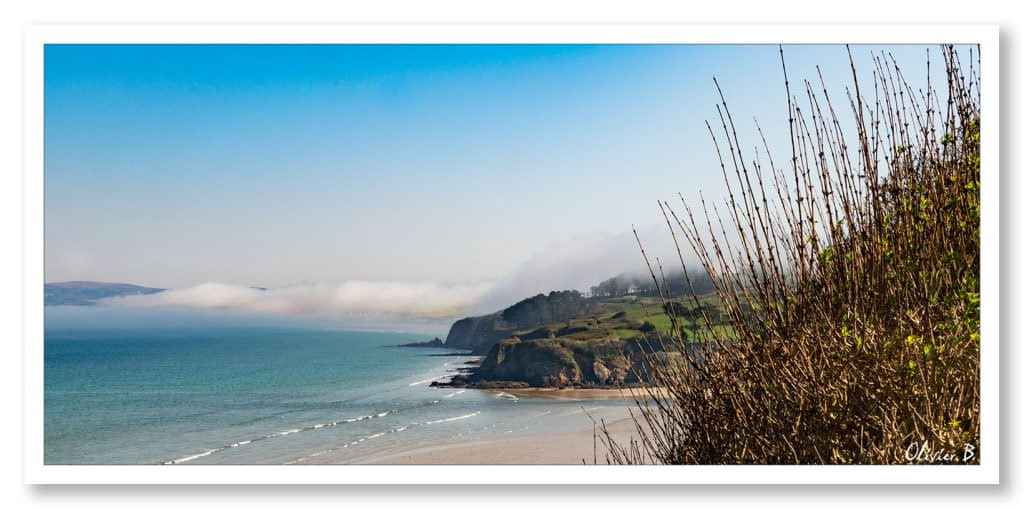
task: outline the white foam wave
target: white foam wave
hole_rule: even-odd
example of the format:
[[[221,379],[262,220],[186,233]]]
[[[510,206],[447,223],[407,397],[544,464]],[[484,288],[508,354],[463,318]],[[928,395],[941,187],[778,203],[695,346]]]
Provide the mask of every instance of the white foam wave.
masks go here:
[[[460,390],[443,396],[443,399],[447,399],[452,397],[463,393],[467,390],[463,389],[462,389]]]
[[[445,375],[441,375],[419,381],[414,382],[407,385],[410,387],[423,384],[429,382],[436,380],[443,377]]]
[[[266,436],[265,438],[271,438],[285,436],[296,433],[297,433],[303,430],[299,428],[300,429],[294,429],[277,432],[271,434]]]
[[[390,411],[386,411],[375,415],[365,415],[333,422],[327,423],[320,423],[307,427],[290,429],[269,434],[262,437],[235,442],[227,446],[208,450],[200,453],[187,456],[164,462],[164,464],[177,464],[186,462],[215,453],[219,451],[251,444],[252,442],[286,436],[304,431],[336,426],[340,424],[350,423],[368,419],[384,417],[390,413]],[[300,461],[304,458],[300,459],[295,461]]]
[[[429,425],[450,422],[470,418],[480,414],[480,412],[478,411],[472,413],[460,416],[443,419],[433,421],[429,421],[423,424]]]
[[[416,424],[416,422],[408,425],[403,426],[365,436],[348,443],[342,444],[341,446],[320,451],[286,463],[284,464],[296,464],[315,457],[360,444],[368,440],[375,439],[390,433],[394,433],[403,431]]]
[[[305,461],[322,455],[340,449],[339,447],[334,449],[329,449],[316,452],[307,456],[302,457],[285,463],[285,465],[289,465],[301,463]]]
[[[196,454],[184,457],[169,461],[164,463],[166,465],[179,464],[194,460],[195,459],[207,456],[223,449],[224,448],[215,448],[217,449],[212,449]]]
[[[371,418],[374,416],[367,415],[346,419],[327,424],[330,426],[335,426],[339,424],[356,422]]]

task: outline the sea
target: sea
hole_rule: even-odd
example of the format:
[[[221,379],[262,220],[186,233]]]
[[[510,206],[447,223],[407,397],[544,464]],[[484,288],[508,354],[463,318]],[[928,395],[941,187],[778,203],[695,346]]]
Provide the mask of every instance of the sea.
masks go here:
[[[315,322],[250,320],[232,314],[149,313],[120,320],[105,310],[67,309],[47,307],[44,343],[44,463],[49,464],[162,464],[266,464],[343,463],[363,461],[385,451],[401,450],[460,437],[555,432],[588,426],[588,411],[625,404],[616,400],[586,401],[518,397],[498,391],[430,387],[431,382],[448,378],[474,358],[454,349],[397,347],[433,338],[430,333],[352,330]]]

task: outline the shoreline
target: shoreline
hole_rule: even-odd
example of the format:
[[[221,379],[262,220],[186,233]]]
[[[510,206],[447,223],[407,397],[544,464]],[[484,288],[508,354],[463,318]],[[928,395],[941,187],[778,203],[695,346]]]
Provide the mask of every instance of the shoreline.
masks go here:
[[[639,437],[633,415],[639,413],[634,399],[643,399],[648,391],[661,396],[668,395],[664,388],[624,387],[545,387],[491,388],[467,386],[461,387],[430,385],[436,388],[456,388],[489,394],[497,398],[513,400],[580,402],[580,411],[570,416],[546,416],[527,427],[495,433],[467,434],[398,445],[352,457],[324,457],[317,463],[364,465],[565,465],[606,464],[608,449],[601,426],[605,426],[614,441],[624,445]],[[458,370],[473,368],[483,357],[476,358],[460,365]],[[602,402],[613,401],[622,405],[601,406]],[[588,402],[599,405],[585,410],[582,406]]]
[[[524,386],[510,385],[516,382],[498,380],[466,383],[452,383],[453,379],[473,373],[486,356],[471,354],[454,353],[456,354],[431,354],[435,356],[473,357],[451,370],[452,375],[431,382],[430,387],[444,389],[465,389],[488,392],[499,395],[510,395],[516,398],[537,398],[567,400],[619,400],[630,401],[654,393],[661,397],[668,397],[668,391],[663,388],[644,387],[640,385],[632,386],[570,386],[566,387],[546,386]],[[509,383],[508,387],[501,386]]]
[[[603,434],[600,430],[600,423],[604,422],[615,442],[628,445],[629,439],[637,437],[635,425],[628,412],[627,407],[604,407],[590,412],[595,421],[586,416],[572,427],[555,431],[535,431],[527,430],[515,433],[486,434],[438,439],[418,444],[411,444],[373,452],[359,457],[347,459],[344,464],[377,465],[571,465],[596,464],[606,464],[607,447],[603,441]]]
[[[534,398],[541,399],[595,401],[606,400],[620,400],[632,403],[634,397],[640,397],[650,392],[656,392],[660,397],[668,394],[664,389],[644,388],[621,388],[615,387],[601,388],[581,387],[577,388],[571,387],[564,388],[550,387],[502,388],[479,388],[467,387],[468,389],[484,391],[499,395],[503,394],[526,399]]]

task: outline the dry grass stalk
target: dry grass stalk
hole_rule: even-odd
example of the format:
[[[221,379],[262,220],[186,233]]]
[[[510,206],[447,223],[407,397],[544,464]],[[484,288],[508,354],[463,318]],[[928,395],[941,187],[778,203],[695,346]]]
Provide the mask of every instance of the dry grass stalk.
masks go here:
[[[679,213],[669,203],[659,202],[685,272],[682,246],[689,246],[712,279],[733,331],[727,334],[706,311],[698,337],[685,339],[682,333],[660,339],[681,351],[676,362],[643,362],[643,379],[665,390],[634,393],[638,440],[618,444],[606,431],[599,436],[609,450],[605,460],[614,463],[759,464],[887,464],[912,462],[905,453],[912,442],[959,453],[969,446],[979,450],[979,236],[980,134],[979,79],[972,62],[965,73],[956,51],[942,48],[947,80],[944,105],[929,81],[925,90],[914,92],[889,54],[874,57],[873,100],[869,105],[850,55],[854,88],[845,94],[856,125],[844,126],[818,72],[819,89],[805,81],[802,101],[792,93],[783,57],[782,63],[789,106],[790,158],[778,167],[758,129],[767,163],[745,156],[722,91],[717,130],[707,123],[730,195],[722,208],[701,199],[697,213],[685,200]],[[664,281],[660,259],[647,265],[655,282]],[[693,291],[689,297],[699,308],[700,300]]]

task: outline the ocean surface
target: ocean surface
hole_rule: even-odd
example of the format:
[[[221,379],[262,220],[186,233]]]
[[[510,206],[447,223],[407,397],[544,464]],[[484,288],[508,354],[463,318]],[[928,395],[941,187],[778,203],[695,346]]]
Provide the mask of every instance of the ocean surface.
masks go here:
[[[352,331],[312,325],[263,323],[255,325],[205,314],[200,321],[187,316],[159,321],[157,326],[144,326],[145,321],[76,320],[77,314],[94,313],[75,309],[71,319],[50,319],[61,312],[48,308],[45,333],[44,460],[46,464],[296,464],[321,462],[325,458],[341,463],[395,448],[413,447],[443,438],[563,430],[568,424],[578,426],[588,410],[623,404],[615,401],[573,401],[517,398],[497,392],[429,387],[431,381],[446,378],[471,358],[451,350],[427,348],[399,348],[394,345],[431,339],[436,334]]]

